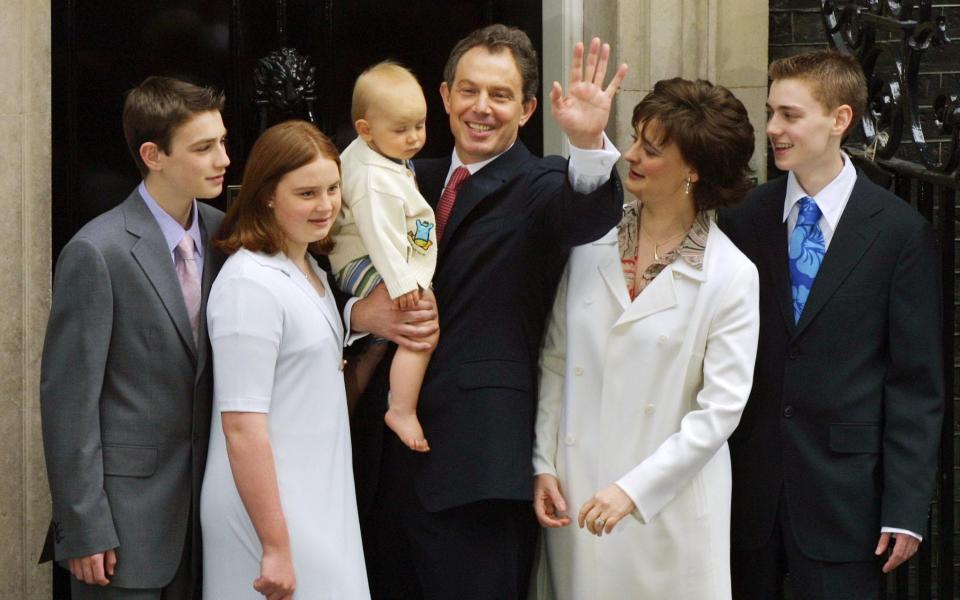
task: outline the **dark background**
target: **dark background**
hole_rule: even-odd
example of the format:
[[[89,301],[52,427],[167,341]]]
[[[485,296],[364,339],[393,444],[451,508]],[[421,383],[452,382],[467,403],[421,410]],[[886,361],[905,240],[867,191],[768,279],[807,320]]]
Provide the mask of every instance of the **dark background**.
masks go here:
[[[140,179],[122,137],[121,116],[124,93],[150,75],[171,76],[225,90],[227,102],[223,115],[228,131],[230,164],[226,183],[240,184],[245,157],[259,132],[258,112],[254,104],[253,70],[258,59],[286,45],[310,57],[315,70],[317,100],[314,109],[319,126],[343,147],[353,136],[349,115],[353,81],[365,67],[388,58],[404,63],[418,75],[428,102],[427,142],[420,157],[440,156],[451,152],[453,142],[438,91],[446,58],[457,41],[476,28],[499,21],[526,30],[537,48],[541,48],[541,0],[416,0],[394,1],[275,0],[135,1],[95,0],[52,3],[53,49],[53,259],[81,225],[124,200]],[[542,111],[537,111],[530,123],[521,130],[521,138],[535,154],[542,151]],[[226,193],[210,203],[224,209]]]
[[[769,0],[769,61],[817,49],[827,48],[829,44],[824,29],[820,0]],[[960,38],[943,47],[929,50],[922,60],[917,95],[921,124],[927,144],[937,157],[949,153],[950,137],[942,134],[934,123],[933,101],[941,93],[960,94]],[[945,19],[948,36],[960,37],[960,4],[954,2],[933,1],[933,17],[941,16]],[[905,131],[895,157],[914,162],[920,162],[920,155],[908,132]],[[882,32],[877,40],[894,51],[902,44],[900,38]],[[878,65],[880,73],[889,78],[894,74],[893,60],[886,56]],[[772,153],[768,153],[768,177],[771,179],[782,174],[774,165]],[[850,137],[850,143],[863,143],[864,137],[858,128]]]

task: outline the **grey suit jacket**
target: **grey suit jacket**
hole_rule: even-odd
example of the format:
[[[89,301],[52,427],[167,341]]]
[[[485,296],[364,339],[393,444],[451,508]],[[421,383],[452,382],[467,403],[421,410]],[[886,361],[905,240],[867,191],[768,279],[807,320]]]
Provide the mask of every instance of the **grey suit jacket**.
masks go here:
[[[58,257],[51,310],[42,357],[40,392],[44,446],[53,506],[52,536],[58,561],[118,548],[118,563],[112,583],[120,587],[151,588],[166,586],[177,570],[185,543],[195,546],[193,567],[200,567],[198,505],[210,425],[212,370],[205,315],[206,297],[224,258],[209,243],[224,216],[218,209],[199,203],[199,223],[207,243],[205,248],[199,345],[195,344],[171,255],[158,224],[136,190],[123,203],[86,224],[71,240]]]

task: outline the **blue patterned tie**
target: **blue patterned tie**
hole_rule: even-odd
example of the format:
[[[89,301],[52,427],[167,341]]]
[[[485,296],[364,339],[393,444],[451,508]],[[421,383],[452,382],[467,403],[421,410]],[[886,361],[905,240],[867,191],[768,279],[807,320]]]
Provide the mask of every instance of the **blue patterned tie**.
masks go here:
[[[789,268],[792,287],[793,306],[795,323],[799,320],[825,253],[825,241],[818,223],[822,213],[813,198],[805,197],[799,201],[799,218],[789,240]]]

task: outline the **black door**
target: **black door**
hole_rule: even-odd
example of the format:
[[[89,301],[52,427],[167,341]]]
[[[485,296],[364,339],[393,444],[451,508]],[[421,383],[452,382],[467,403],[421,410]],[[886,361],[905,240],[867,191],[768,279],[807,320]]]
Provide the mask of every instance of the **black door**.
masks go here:
[[[438,91],[446,58],[456,41],[475,28],[498,21],[523,28],[541,48],[541,0],[400,0],[320,0],[207,0],[203,2],[162,0],[53,2],[53,257],[85,222],[121,202],[140,179],[124,144],[120,119],[124,93],[149,75],[173,76],[225,90],[227,98],[224,120],[229,131],[231,164],[227,175],[229,184],[240,184],[245,157],[261,127],[253,72],[259,58],[287,46],[308,57],[315,70],[314,115],[319,126],[342,144],[353,133],[349,117],[352,82],[365,67],[388,58],[398,60],[418,74],[429,104],[428,141],[420,156],[438,156],[452,151],[452,139]],[[536,153],[542,149],[542,109],[522,131],[523,141]],[[212,203],[224,208],[226,194]]]

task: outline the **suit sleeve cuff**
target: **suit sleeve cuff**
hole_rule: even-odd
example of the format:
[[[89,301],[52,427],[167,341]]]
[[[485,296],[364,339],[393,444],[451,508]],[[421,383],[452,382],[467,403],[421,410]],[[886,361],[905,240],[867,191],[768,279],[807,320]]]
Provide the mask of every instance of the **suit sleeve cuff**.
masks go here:
[[[881,533],[906,534],[911,536],[922,542],[923,538],[922,536],[909,530],[899,528],[889,527],[881,527]]]

